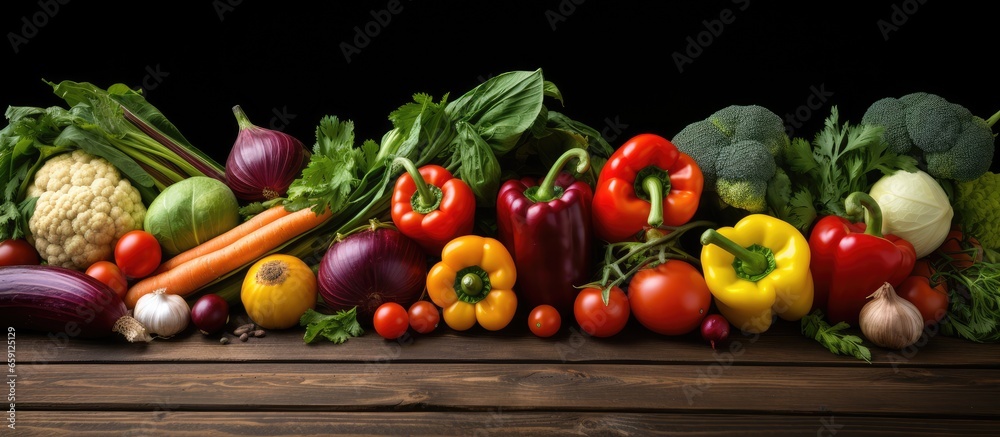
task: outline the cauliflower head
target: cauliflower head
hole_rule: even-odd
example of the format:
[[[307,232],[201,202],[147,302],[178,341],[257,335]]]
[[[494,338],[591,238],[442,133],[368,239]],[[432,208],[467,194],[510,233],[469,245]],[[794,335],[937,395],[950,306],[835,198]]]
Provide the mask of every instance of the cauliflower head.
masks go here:
[[[27,191],[27,197],[37,197],[34,211],[29,221],[29,239],[47,263],[83,271],[96,261],[112,259],[115,242],[126,232],[141,228],[146,211],[138,190],[108,161],[79,149],[50,158],[36,173]]]

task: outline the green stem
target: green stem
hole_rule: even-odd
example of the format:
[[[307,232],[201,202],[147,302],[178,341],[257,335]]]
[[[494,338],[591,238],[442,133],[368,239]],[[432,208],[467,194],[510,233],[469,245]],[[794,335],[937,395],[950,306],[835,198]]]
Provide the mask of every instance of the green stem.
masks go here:
[[[715,229],[708,229],[701,235],[701,245],[708,245],[713,244],[728,252],[733,255],[742,262],[743,271],[752,276],[756,276],[766,272],[769,266],[766,256],[752,251],[739,245],[720,234]]]
[[[400,155],[393,160],[393,166],[399,165],[403,166],[405,170],[411,177],[416,188],[415,194],[411,201],[413,210],[422,214],[426,214],[436,209],[440,204],[442,196],[439,188],[436,193],[424,180],[415,164],[409,159]]]
[[[473,273],[467,273],[462,277],[460,287],[461,287],[461,291],[470,296],[477,296],[483,292],[483,281],[479,276]]]
[[[536,203],[547,202],[557,198],[561,195],[561,191],[556,189],[555,183],[558,176],[569,160],[575,158],[579,160],[576,170],[577,173],[585,173],[590,167],[590,159],[589,155],[585,149],[577,148],[571,148],[565,152],[557,159],[540,184],[528,197]]]
[[[647,219],[647,223],[654,228],[661,226],[663,222],[663,185],[661,179],[655,176],[647,176],[643,181],[643,186],[649,195],[650,201],[650,211]]]
[[[879,204],[868,194],[863,192],[854,192],[848,196],[845,202],[845,213],[851,216],[867,212],[864,216],[864,220],[866,224],[865,234],[881,238],[883,236],[882,231],[883,218]]]
[[[238,123],[238,126],[240,130],[256,127],[253,123],[251,123],[239,105],[235,105],[232,109]]]
[[[989,118],[986,121],[987,125],[991,128],[995,125],[998,120],[1000,120],[1000,111],[998,111]]]

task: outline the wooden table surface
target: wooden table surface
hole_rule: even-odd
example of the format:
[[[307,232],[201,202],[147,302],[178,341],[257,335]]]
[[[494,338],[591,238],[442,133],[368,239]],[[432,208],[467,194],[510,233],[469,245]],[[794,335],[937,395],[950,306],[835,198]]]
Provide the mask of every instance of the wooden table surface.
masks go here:
[[[453,331],[443,325],[429,335],[414,335],[387,342],[372,331],[339,345],[327,341],[305,345],[300,328],[268,332],[265,337],[222,345],[218,335],[206,336],[191,330],[170,339],[135,345],[117,338],[102,340],[69,339],[23,331],[14,332],[15,364],[15,433],[5,426],[2,435],[72,436],[159,435],[208,436],[309,435],[694,435],[996,435],[1000,412],[1000,345],[975,343],[941,335],[928,336],[907,351],[889,351],[872,346],[873,363],[833,354],[799,333],[797,323],[779,321],[770,331],[758,336],[735,334],[715,351],[697,336],[663,337],[631,324],[615,338],[592,338],[565,324],[558,336],[541,340],[515,324],[500,332]]]

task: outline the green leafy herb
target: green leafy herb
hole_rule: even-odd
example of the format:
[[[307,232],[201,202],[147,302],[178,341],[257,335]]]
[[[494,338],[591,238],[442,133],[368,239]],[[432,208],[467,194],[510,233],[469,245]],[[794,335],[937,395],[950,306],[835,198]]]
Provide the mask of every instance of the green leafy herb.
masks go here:
[[[941,329],[944,334],[958,337],[977,342],[1000,342],[1000,264],[995,259],[997,254],[987,248],[985,258],[977,261],[975,251],[983,249],[974,246],[964,237],[959,243],[968,258],[976,261],[966,266],[954,259],[957,253],[939,253],[940,257],[933,265],[939,277],[947,281],[949,293],[949,307],[947,315],[942,321]]]
[[[365,332],[356,319],[356,307],[349,310],[342,310],[329,315],[318,312],[310,308],[300,317],[300,326],[306,328],[303,339],[305,343],[312,343],[320,337],[326,338],[336,344],[342,344],[352,337],[358,337]]]
[[[862,344],[862,339],[858,336],[846,334],[843,331],[851,327],[843,321],[832,326],[827,323],[822,310],[816,310],[811,314],[804,316],[801,320],[801,331],[804,335],[817,341],[833,353],[840,355],[849,355],[867,362],[871,364],[871,351]]]
[[[898,170],[916,171],[916,160],[912,157],[892,152],[883,136],[884,128],[875,125],[840,123],[837,107],[833,106],[822,130],[810,142],[802,138],[793,139],[784,155],[784,167],[789,174],[793,186],[804,187],[792,194],[786,218],[801,231],[807,229],[817,215],[833,215],[846,216],[844,201],[849,194],[858,191],[867,192],[875,181],[883,175],[891,174]]]
[[[0,202],[0,239],[24,237],[27,231],[27,218],[33,211],[33,201],[24,197],[36,171],[50,158],[58,154],[79,149],[108,160],[138,189],[145,203],[149,204],[164,187],[191,176],[200,175],[224,178],[224,167],[190,145],[173,125],[138,93],[121,84],[115,84],[106,91],[86,82],[63,81],[58,84],[47,82],[58,96],[66,100],[71,107],[9,107],[5,113],[9,124],[0,131],[0,180],[5,181]]]

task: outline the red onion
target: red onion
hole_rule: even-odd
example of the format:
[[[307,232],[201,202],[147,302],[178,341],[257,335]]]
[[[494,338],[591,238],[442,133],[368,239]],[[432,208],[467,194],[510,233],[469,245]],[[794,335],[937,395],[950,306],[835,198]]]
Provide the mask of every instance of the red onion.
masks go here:
[[[714,350],[717,343],[727,340],[730,332],[730,324],[726,318],[719,314],[710,314],[703,319],[700,330],[703,339],[709,342]]]
[[[191,307],[191,321],[202,334],[208,335],[219,331],[225,326],[229,319],[229,306],[226,300],[216,294],[206,294],[198,299]]]
[[[425,287],[428,268],[427,256],[418,244],[391,226],[373,221],[371,225],[359,231],[349,234],[333,244],[325,253],[320,263],[317,276],[319,293],[326,305],[334,310],[348,310],[357,306],[357,320],[370,324],[376,310],[384,302],[395,302],[407,308],[419,299]]]
[[[245,201],[264,201],[284,196],[292,182],[299,177],[309,158],[310,154],[301,141],[290,135],[283,132],[259,127],[252,124],[239,106],[232,107],[239,126],[239,133],[226,162],[226,182],[238,198]]]

